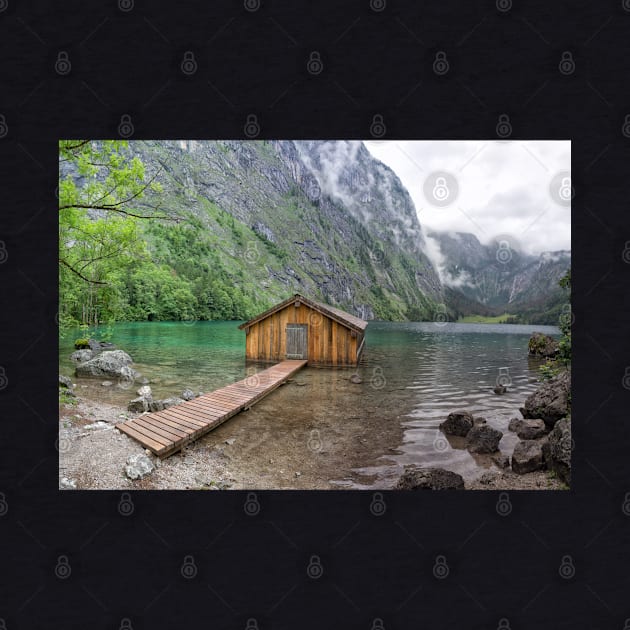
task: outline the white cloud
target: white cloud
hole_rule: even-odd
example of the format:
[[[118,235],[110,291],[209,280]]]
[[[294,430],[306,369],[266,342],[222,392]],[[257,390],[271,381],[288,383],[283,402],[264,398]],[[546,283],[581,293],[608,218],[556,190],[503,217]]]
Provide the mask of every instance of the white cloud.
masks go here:
[[[472,232],[485,244],[497,234],[511,234],[518,240],[525,252],[538,254],[543,251],[570,250],[571,244],[570,207],[560,205],[554,201],[549,189],[551,181],[558,172],[571,170],[571,141],[367,141],[365,145],[373,155],[394,170],[412,197],[421,223],[426,230],[462,232]],[[423,183],[433,171],[446,171],[455,176],[459,186],[459,196],[451,206],[441,208],[431,205],[423,193]]]

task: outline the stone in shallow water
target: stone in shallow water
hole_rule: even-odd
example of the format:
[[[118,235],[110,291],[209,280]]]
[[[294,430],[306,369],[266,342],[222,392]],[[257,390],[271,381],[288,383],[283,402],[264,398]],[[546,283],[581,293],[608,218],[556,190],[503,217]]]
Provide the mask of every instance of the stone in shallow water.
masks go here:
[[[140,396],[136,398],[129,402],[128,407],[128,411],[133,412],[140,413],[145,412],[149,410],[149,403],[145,397]]]
[[[421,468],[408,464],[394,489],[405,490],[464,490],[464,481],[462,476],[450,471],[440,468]]]
[[[143,385],[143,386],[139,388],[136,392],[138,396],[142,397],[149,398],[151,397],[152,393],[151,387],[147,385]]]
[[[363,381],[361,377],[357,374],[352,374],[349,379],[350,383],[357,384],[361,384]]]
[[[467,435],[466,447],[470,452],[479,454],[496,452],[500,441],[503,435],[501,431],[484,424],[473,427]]]
[[[473,426],[474,422],[472,414],[467,411],[455,411],[450,413],[449,414],[446,420],[439,425],[439,427],[445,434],[465,437]]]
[[[191,389],[187,388],[182,392],[181,397],[184,401],[189,401],[194,399],[195,398],[195,394],[194,393]]]

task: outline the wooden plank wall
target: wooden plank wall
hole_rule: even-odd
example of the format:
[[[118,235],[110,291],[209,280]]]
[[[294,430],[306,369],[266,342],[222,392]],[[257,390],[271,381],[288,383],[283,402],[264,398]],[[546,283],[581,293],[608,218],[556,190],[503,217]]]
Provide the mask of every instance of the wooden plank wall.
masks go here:
[[[350,330],[307,306],[303,304],[296,308],[292,303],[288,306],[251,326],[246,338],[246,359],[263,361],[283,361],[286,357],[286,323],[308,324],[308,364],[318,365],[357,365],[357,349],[363,335],[359,334],[353,337]]]

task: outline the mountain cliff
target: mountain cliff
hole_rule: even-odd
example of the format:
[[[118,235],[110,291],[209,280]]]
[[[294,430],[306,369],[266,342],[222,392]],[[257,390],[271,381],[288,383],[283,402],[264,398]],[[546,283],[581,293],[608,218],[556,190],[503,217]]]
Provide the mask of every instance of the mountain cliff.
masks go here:
[[[432,319],[435,304],[443,300],[440,278],[424,250],[424,238],[412,200],[394,172],[372,157],[361,142],[345,141],[138,141],[130,143],[130,150],[143,160],[148,172],[156,172],[163,191],[146,195],[143,203],[160,206],[181,216],[193,215],[194,219],[185,229],[188,240],[206,243],[208,252],[200,257],[199,264],[207,263],[226,285],[238,286],[257,308],[268,306],[296,291],[338,306],[366,319]],[[169,235],[153,225],[147,227],[147,240],[156,257],[169,258]]]

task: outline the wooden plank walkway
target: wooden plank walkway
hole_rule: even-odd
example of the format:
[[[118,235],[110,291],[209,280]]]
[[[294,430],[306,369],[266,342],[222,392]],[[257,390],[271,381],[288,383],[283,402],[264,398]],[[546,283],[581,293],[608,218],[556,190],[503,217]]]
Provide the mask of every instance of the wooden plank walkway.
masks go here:
[[[167,457],[221,424],[241,411],[250,407],[279,386],[295,373],[307,364],[307,360],[285,360],[240,381],[159,412],[143,414],[136,418],[117,424],[116,428],[139,442],[161,458]]]

